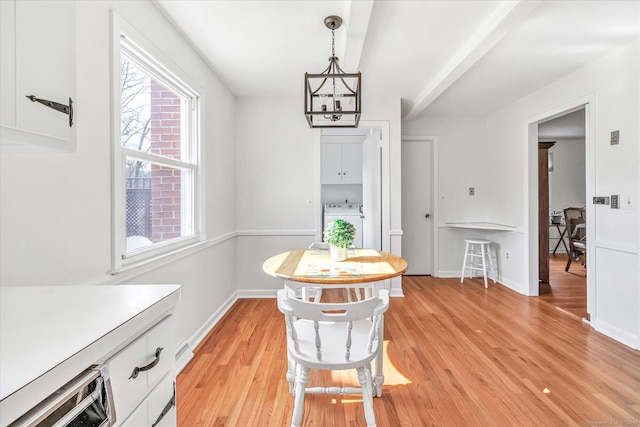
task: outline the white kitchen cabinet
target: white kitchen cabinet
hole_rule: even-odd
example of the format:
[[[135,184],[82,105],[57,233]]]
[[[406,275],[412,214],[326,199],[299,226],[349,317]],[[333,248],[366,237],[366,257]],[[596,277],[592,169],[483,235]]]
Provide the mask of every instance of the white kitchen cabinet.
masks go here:
[[[172,375],[167,375],[151,392],[148,396],[121,425],[121,427],[138,427],[143,426],[166,427],[176,427],[176,419],[175,404],[169,405],[175,397],[174,390],[174,381]],[[166,410],[165,414],[162,413]]]
[[[109,369],[117,417],[116,425],[128,419],[130,414],[135,410],[134,419],[137,420],[141,416],[136,407],[144,407],[140,411],[146,413],[146,419],[151,421],[140,424],[135,423],[130,425],[150,425],[158,419],[164,407],[173,398],[173,381],[171,381],[171,392],[166,392],[166,385],[159,390],[155,390],[163,378],[175,378],[175,322],[174,315],[169,315],[142,335],[106,362]],[[161,406],[157,413],[151,413],[151,409]],[[129,425],[130,421],[122,425]]]
[[[88,367],[104,365],[108,368],[116,415],[116,426],[152,426],[166,407],[166,414],[156,426],[176,427],[176,411],[172,400],[175,377],[175,306],[180,298],[180,285],[157,285],[43,286],[0,286],[0,336],[2,340],[0,395],[0,427],[5,427],[33,409]],[[130,379],[135,367],[149,367]],[[90,307],[90,316],[77,313]],[[159,347],[163,349],[156,364],[156,352]]]
[[[322,143],[321,156],[322,180],[322,184],[362,184],[362,145],[359,143]]]
[[[71,151],[75,149],[75,125],[70,126],[69,120],[70,116],[26,97],[32,95],[38,98],[69,106],[69,98],[75,99],[75,1],[19,0],[1,0],[0,6],[0,145],[3,151]]]

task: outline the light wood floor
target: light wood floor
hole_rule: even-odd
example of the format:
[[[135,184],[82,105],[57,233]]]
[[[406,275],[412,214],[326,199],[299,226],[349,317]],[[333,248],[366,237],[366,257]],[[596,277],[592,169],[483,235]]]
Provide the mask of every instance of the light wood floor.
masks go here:
[[[573,261],[568,272],[564,272],[568,258],[567,255],[558,253],[557,255],[550,255],[549,260],[550,270],[549,285],[547,285],[546,292],[539,297],[543,300],[546,301],[558,309],[573,315],[579,320],[586,317],[587,310],[586,285],[586,267],[579,261]]]
[[[493,283],[486,291],[480,280],[436,279],[426,276],[405,276],[402,280],[406,298],[393,298],[385,319],[385,383],[382,397],[373,399],[378,426],[557,426],[640,425],[640,353],[611,340],[540,298],[526,297]],[[293,405],[285,378],[286,356],[283,319],[273,299],[245,299],[237,302],[197,350],[194,358],[177,378],[177,409],[179,426],[289,426]],[[365,426],[362,404],[357,397],[310,395],[306,397],[303,426]],[[330,375],[312,375],[310,384],[328,380]],[[354,376],[335,376],[344,383],[355,384]]]

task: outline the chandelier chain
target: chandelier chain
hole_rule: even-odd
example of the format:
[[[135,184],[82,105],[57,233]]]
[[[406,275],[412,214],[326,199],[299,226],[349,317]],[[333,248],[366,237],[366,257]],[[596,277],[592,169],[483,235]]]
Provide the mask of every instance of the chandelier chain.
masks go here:
[[[335,56],[335,31],[336,30],[332,29],[332,56],[336,57]]]

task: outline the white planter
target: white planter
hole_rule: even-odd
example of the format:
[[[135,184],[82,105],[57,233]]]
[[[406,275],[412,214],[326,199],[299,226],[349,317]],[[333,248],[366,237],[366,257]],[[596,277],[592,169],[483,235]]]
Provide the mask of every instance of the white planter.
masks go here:
[[[347,259],[347,253],[348,249],[346,248],[342,248],[331,246],[330,247],[330,259],[333,261],[343,261]]]

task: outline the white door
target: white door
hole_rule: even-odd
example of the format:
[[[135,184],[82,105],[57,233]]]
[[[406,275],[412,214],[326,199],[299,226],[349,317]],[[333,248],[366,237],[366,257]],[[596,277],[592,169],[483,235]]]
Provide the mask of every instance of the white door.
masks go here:
[[[402,244],[402,255],[408,262],[407,275],[431,275],[433,268],[433,242],[434,218],[432,210],[433,202],[432,198],[433,188],[433,140],[427,139],[419,140],[402,140],[402,225],[403,229]]]
[[[382,250],[382,218],[381,195],[381,159],[380,136],[381,130],[378,128],[373,128],[370,137],[365,140],[362,144],[363,192],[363,247]]]

